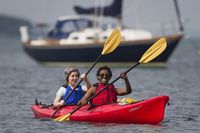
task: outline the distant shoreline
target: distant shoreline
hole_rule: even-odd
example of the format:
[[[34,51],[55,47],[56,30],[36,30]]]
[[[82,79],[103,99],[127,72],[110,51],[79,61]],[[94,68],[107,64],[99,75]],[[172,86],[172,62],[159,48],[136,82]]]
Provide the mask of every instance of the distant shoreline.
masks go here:
[[[27,20],[15,17],[3,15],[0,15],[0,35],[2,34],[8,36],[19,36],[19,27],[22,25],[26,25],[30,26],[31,24],[31,22]]]

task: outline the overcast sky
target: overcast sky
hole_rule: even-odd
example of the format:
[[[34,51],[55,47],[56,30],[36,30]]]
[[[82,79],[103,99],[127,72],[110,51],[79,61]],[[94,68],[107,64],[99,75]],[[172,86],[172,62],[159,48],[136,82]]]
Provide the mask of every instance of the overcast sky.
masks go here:
[[[81,5],[84,7],[90,7],[94,5],[94,0],[0,0],[0,15],[6,15],[18,17],[23,18],[30,20],[34,22],[48,22],[53,23],[58,16],[76,14],[73,10],[73,5]],[[123,23],[130,27],[140,26],[138,27],[156,28],[161,27],[161,23],[162,24],[168,25],[173,28],[172,24],[173,25],[177,26],[177,20],[173,3],[173,0],[123,0]],[[200,0],[178,0],[180,8],[181,14],[183,18],[187,34],[191,36],[199,36],[200,26],[199,27],[200,21]],[[101,5],[106,5],[110,4],[113,0],[97,0],[102,2]]]

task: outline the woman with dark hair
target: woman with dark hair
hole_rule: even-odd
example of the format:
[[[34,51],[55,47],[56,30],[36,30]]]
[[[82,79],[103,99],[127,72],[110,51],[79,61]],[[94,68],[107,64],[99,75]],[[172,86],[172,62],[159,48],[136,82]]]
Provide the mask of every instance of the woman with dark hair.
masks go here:
[[[117,102],[117,96],[121,96],[129,94],[132,92],[132,89],[129,81],[126,74],[125,73],[121,73],[121,79],[124,79],[125,83],[125,87],[123,88],[117,88],[112,84],[109,85],[107,89],[102,92],[94,98],[90,102],[92,106],[97,106],[101,105],[106,104]],[[104,66],[99,68],[96,75],[99,82],[95,84],[90,88],[89,88],[87,92],[84,96],[78,103],[78,105],[82,105],[88,102],[86,101],[93,95],[97,93],[107,85],[109,84],[109,80],[110,80],[112,76],[112,72],[108,66]]]

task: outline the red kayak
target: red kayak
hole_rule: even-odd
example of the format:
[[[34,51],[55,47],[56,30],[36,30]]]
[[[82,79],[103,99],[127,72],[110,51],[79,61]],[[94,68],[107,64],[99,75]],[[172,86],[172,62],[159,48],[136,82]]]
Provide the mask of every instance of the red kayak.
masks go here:
[[[72,115],[70,116],[70,120],[74,121],[91,122],[97,122],[118,123],[124,123],[145,124],[156,124],[161,122],[162,121],[164,117],[165,107],[169,100],[169,96],[157,96],[146,100],[136,102],[131,104],[121,105],[118,103],[109,104],[100,106],[91,109],[90,110],[88,105],[84,106],[79,110]],[[35,116],[35,118],[50,118],[51,116],[55,111],[56,110],[51,107],[47,108],[42,108],[41,105],[32,105],[32,110]],[[59,116],[67,114],[75,109],[78,106],[65,106],[59,110],[55,116],[55,118],[59,117]]]

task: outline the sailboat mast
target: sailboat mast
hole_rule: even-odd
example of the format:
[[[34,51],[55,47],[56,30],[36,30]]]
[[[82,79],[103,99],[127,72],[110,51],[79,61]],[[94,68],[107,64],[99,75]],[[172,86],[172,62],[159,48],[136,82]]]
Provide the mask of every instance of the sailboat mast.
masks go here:
[[[122,6],[122,1],[123,0],[119,1],[119,5],[118,9],[119,7],[119,12],[120,12],[117,17],[118,25],[121,30],[122,26],[122,8],[123,4]]]
[[[174,0],[174,3],[175,7],[178,20],[179,25],[179,29],[182,33],[184,30],[184,29],[182,21],[180,12],[178,4],[178,1],[176,0]]]
[[[97,9],[98,1],[96,0],[94,0],[94,10],[93,23],[95,30],[97,28],[97,24],[96,21],[98,14],[98,7]]]
[[[104,17],[103,12],[104,14],[104,9],[102,5],[106,4],[105,3],[105,0],[102,0],[99,5],[100,5],[99,8],[99,24],[101,27],[103,23],[102,22],[104,18],[103,15]]]

